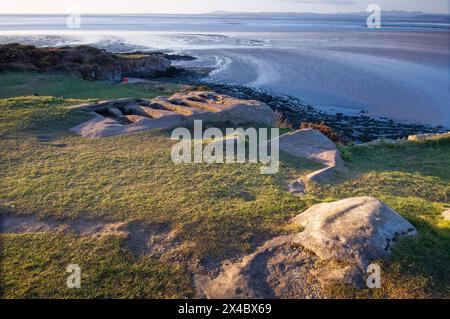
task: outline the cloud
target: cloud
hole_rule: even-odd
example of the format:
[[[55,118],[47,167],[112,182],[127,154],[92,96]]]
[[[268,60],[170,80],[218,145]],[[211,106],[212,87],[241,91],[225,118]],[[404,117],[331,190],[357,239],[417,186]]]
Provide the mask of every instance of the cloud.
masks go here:
[[[277,0],[280,1],[289,2],[293,3],[306,4],[324,4],[338,6],[348,6],[356,4],[356,2],[355,1],[347,0]]]

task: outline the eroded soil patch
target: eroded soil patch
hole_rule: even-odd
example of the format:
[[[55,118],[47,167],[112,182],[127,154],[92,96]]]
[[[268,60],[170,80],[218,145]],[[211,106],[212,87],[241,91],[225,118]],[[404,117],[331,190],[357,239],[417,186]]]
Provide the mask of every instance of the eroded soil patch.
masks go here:
[[[214,279],[206,276],[196,276],[195,282],[197,294],[202,297],[209,298],[241,299],[254,298],[272,299],[279,298],[291,299],[324,298],[324,293],[321,283],[312,275],[319,266],[320,262],[318,257],[299,246],[290,244],[290,236],[277,238],[267,243],[253,254],[244,258],[241,262],[228,264],[224,264],[222,273]]]
[[[177,239],[176,233],[170,229],[169,225],[161,224],[152,225],[137,221],[127,222],[117,222],[93,221],[81,219],[69,220],[43,219],[39,219],[35,216],[23,216],[5,215],[0,217],[0,234],[34,234],[54,232],[72,232],[83,238],[90,237],[99,238],[110,235],[125,237],[123,244],[137,255],[146,255],[159,258],[173,249],[176,249],[180,243]]]

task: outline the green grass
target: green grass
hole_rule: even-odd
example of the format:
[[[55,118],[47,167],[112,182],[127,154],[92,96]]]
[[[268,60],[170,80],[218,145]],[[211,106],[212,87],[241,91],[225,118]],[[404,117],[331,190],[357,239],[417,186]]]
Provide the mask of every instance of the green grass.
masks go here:
[[[119,56],[123,58],[133,59],[137,59],[144,58],[150,56],[147,54],[123,54]]]
[[[259,173],[260,165],[205,165],[174,165],[170,158],[171,145],[175,144],[167,131],[146,132],[141,134],[101,139],[87,139],[70,135],[60,135],[49,141],[23,132],[49,131],[47,120],[41,122],[33,120],[42,117],[47,109],[65,114],[66,110],[61,106],[54,106],[60,101],[42,97],[23,98],[24,103],[34,99],[36,107],[31,115],[27,107],[16,108],[17,98],[5,100],[0,108],[0,116],[25,117],[27,124],[14,126],[15,132],[8,122],[4,124],[8,136],[22,136],[2,140],[1,157],[1,185],[0,199],[5,209],[13,204],[18,214],[36,214],[42,217],[74,218],[80,215],[93,219],[100,218],[119,220],[135,219],[158,223],[169,223],[181,229],[186,238],[196,243],[195,253],[201,254],[208,252],[215,253],[249,246],[254,236],[268,238],[278,231],[280,223],[306,207],[304,202],[298,200],[286,193],[287,185],[285,176],[297,177],[301,171],[312,171],[318,165],[305,161],[299,161],[296,166],[283,164],[281,176],[264,176]],[[69,115],[54,123],[58,129],[63,125],[75,125]],[[233,239],[224,243],[224,236],[228,236]]]
[[[142,98],[153,98],[159,95],[167,95],[181,87],[173,84],[155,82],[140,84],[114,84],[107,82],[97,82],[85,81],[73,76],[61,74],[47,74],[24,72],[0,72],[0,98],[37,95],[42,96],[52,96],[65,98],[86,99],[107,99],[131,97]]]
[[[0,99],[0,127],[1,125],[0,136],[3,138],[16,138],[24,135],[27,136],[33,135],[38,136],[62,134],[67,134],[67,128],[75,126],[93,117],[86,112],[78,110],[69,110],[63,106],[75,105],[81,103],[85,100],[73,99],[65,99],[49,97],[24,97],[4,99]]]
[[[155,131],[126,136],[98,139],[86,139],[70,134],[67,129],[86,119],[86,113],[64,109],[64,105],[82,101],[47,97],[17,97],[0,100],[0,213],[69,219],[78,217],[116,221],[138,221],[167,224],[178,233],[184,245],[183,254],[205,262],[216,262],[250,252],[266,240],[290,230],[288,220],[315,203],[360,195],[372,195],[380,198],[414,224],[420,232],[419,237],[402,240],[391,258],[383,261],[383,289],[376,291],[355,291],[346,287],[335,287],[333,296],[354,297],[450,297],[448,277],[450,270],[450,225],[439,217],[445,206],[450,208],[449,191],[450,144],[448,140],[399,146],[351,147],[343,149],[352,174],[341,179],[339,183],[324,185],[308,185],[309,196],[297,197],[286,193],[288,181],[317,168],[317,164],[284,156],[280,173],[273,176],[261,176],[257,164],[225,165],[174,165],[170,159],[171,140],[169,131]],[[139,297],[162,298],[193,296],[184,262],[171,263],[134,256],[121,245],[121,237],[108,237],[98,241],[68,236],[40,235],[3,235],[1,289],[4,297]],[[68,291],[65,287],[65,264],[81,262],[86,284],[80,292]]]
[[[394,145],[383,145],[372,147],[365,147],[351,146],[342,150],[347,160],[347,164],[353,175],[342,183],[336,183],[328,185],[312,185],[310,191],[319,196],[330,196],[336,198],[342,198],[362,195],[381,196],[416,197],[436,202],[446,203],[450,202],[450,167],[449,163],[450,151],[450,139],[445,139],[428,142]]]
[[[4,298],[148,298],[152,299],[171,298],[188,298],[193,296],[191,277],[186,269],[179,265],[162,263],[152,259],[143,257],[135,257],[121,246],[121,238],[109,236],[100,240],[92,239],[80,239],[71,235],[41,234],[37,235],[8,235],[2,236],[2,266],[0,270],[0,295]],[[78,264],[81,269],[81,289],[69,289],[65,283],[70,273],[66,273],[66,269],[69,264]]]

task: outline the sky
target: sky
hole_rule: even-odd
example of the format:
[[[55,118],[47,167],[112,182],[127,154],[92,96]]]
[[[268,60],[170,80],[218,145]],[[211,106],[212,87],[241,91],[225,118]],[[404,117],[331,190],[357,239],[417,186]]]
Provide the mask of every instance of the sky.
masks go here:
[[[422,11],[432,13],[449,13],[449,0],[0,0],[0,13],[60,13],[64,14],[78,10],[84,13],[197,13],[206,13],[214,11],[257,12],[318,12],[322,13],[355,12],[365,11],[368,5],[374,3],[380,5],[383,10]]]

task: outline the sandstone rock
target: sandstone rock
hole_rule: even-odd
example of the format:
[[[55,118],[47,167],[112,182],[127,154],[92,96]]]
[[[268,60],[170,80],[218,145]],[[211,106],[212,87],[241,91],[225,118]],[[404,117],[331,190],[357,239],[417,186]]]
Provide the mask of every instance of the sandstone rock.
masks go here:
[[[170,111],[175,112],[188,117],[189,117],[195,114],[194,113],[198,114],[200,113],[204,113],[204,111],[200,109],[192,108],[184,104],[182,100],[178,100],[173,98],[161,97],[157,97],[159,98],[154,99],[154,103],[155,103],[161,106],[165,109]]]
[[[131,122],[133,123],[137,123],[147,118],[145,117],[144,117],[136,115],[125,115],[125,118]]]
[[[309,174],[305,177],[306,180],[314,182],[324,182],[338,172],[346,172],[347,170],[341,157],[340,153],[337,149],[335,144],[319,131],[311,129],[303,129],[297,131],[288,133],[279,137],[279,142],[280,150],[288,154],[296,157],[300,157],[312,160],[324,165],[326,167]],[[301,177],[289,186],[289,191],[294,194],[302,194],[304,189],[304,183]]]
[[[154,108],[153,107],[157,105],[153,104],[152,103],[152,107],[151,107],[147,106],[141,106],[140,109],[148,115],[146,116],[148,116],[155,119],[161,118],[168,115],[172,115],[175,114],[174,112],[162,109]]]
[[[295,237],[295,242],[314,252],[323,260],[333,260],[345,262],[354,261],[363,270],[371,260],[383,257],[389,254],[391,247],[399,237],[404,236],[416,235],[417,233],[413,225],[412,225],[397,213],[378,200],[372,197],[359,197],[347,199],[332,203],[325,203],[314,206],[292,220],[306,229]]]
[[[120,108],[124,108],[128,105],[137,105],[138,102],[141,102],[141,99],[123,98],[119,99],[109,101],[112,107]]]
[[[137,133],[149,130],[166,129],[179,126],[183,126],[187,124],[183,117],[177,114],[168,116],[155,120],[148,118],[140,117],[138,122],[127,125],[123,125],[112,119],[104,117],[93,112],[94,118],[71,129],[73,133],[89,138],[97,138],[129,134]]]
[[[102,137],[133,133],[155,129],[164,129],[190,125],[196,120],[216,123],[231,122],[236,125],[248,123],[257,123],[265,125],[275,125],[275,114],[270,107],[261,102],[241,100],[211,92],[191,92],[189,93],[179,93],[169,97],[160,97],[151,101],[140,99],[124,99],[102,102],[101,104],[83,105],[70,108],[83,109],[101,113],[113,109],[113,113],[117,113],[114,109],[121,109],[126,116],[134,115],[128,118],[132,123],[119,123],[110,119],[106,119],[97,113],[95,118],[72,129],[74,133],[87,137]],[[143,117],[143,120],[133,116]]]
[[[290,133],[288,133],[279,137],[280,150],[294,156],[310,159],[328,166],[342,166],[343,162],[337,149],[335,144],[319,131],[311,129],[303,129]]]
[[[196,276],[195,280],[198,296],[210,298],[324,298],[324,288],[331,283],[348,284],[363,288],[367,266],[373,259],[378,259],[390,254],[390,249],[399,236],[408,236],[418,234],[413,226],[398,214],[384,204],[372,197],[359,197],[314,206],[293,219],[294,223],[304,226],[304,231],[293,235],[281,236],[269,241],[250,255],[243,258],[241,262],[225,264],[221,273],[214,279]]]
[[[148,107],[137,105],[130,107],[130,113],[133,115],[150,118],[152,118],[148,111],[147,112]]]
[[[244,100],[233,98],[229,96],[218,94],[214,92],[200,92],[196,91],[187,93],[177,93],[168,98],[158,98],[153,101],[167,109],[181,114],[190,117],[190,120],[202,120],[208,122],[230,122],[236,125],[250,123],[254,123],[266,125],[274,127],[276,124],[275,114],[269,106],[261,102],[253,100]]]
[[[124,103],[121,106],[126,114],[130,114],[137,115],[139,114],[133,114],[138,111],[138,106],[137,102],[133,101],[128,101],[130,102]],[[117,102],[116,102],[113,104],[117,105]]]
[[[442,214],[442,217],[446,220],[450,220],[450,209],[446,211]]]
[[[124,116],[124,115],[119,109],[115,108],[109,108],[108,111],[112,116],[119,118],[123,118]]]
[[[337,149],[335,144],[319,131],[311,129],[304,129],[288,133],[279,137],[280,150],[285,152],[293,156],[306,158],[314,160],[328,166],[334,165],[336,162],[336,155]]]

